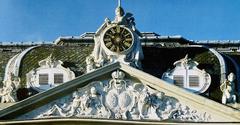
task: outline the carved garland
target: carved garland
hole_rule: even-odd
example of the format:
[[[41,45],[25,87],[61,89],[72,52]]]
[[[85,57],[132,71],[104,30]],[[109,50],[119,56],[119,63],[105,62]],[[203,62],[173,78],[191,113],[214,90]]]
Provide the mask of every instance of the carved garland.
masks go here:
[[[44,106],[48,108],[42,108],[37,111],[38,115],[34,116],[35,119],[42,118],[65,117],[90,118],[113,119],[136,120],[169,120],[192,121],[206,121],[210,120],[210,115],[198,113],[196,110],[192,110],[187,106],[182,105],[176,98],[165,95],[165,93],[155,90],[141,83],[134,83],[133,81],[124,79],[126,75],[120,71],[116,71],[112,73],[112,79],[109,81],[97,81],[90,83],[87,87],[79,89],[72,94],[72,96],[68,96],[63,98],[55,101],[50,104],[52,106]],[[25,117],[31,116],[26,114]],[[67,99],[67,97],[71,100]],[[21,117],[24,118],[24,116]]]

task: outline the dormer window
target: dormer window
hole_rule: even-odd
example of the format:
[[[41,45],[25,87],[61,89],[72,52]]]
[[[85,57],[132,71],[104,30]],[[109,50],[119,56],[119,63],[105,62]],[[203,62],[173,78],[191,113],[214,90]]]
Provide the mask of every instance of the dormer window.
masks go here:
[[[27,84],[28,88],[30,87],[39,92],[47,90],[51,88],[59,85],[75,78],[75,74],[68,68],[63,67],[62,64],[63,62],[59,60],[54,60],[56,59],[52,58],[52,54],[45,59],[38,62],[40,67],[36,69],[32,69],[29,73],[26,74],[27,80]]]
[[[202,93],[206,91],[210,85],[211,81],[211,77],[210,76],[205,70],[201,70],[197,68],[198,63],[188,58],[187,54],[184,58],[174,63],[175,67],[174,69],[168,71],[163,74],[162,79],[179,87],[181,87],[193,92],[198,93]]]

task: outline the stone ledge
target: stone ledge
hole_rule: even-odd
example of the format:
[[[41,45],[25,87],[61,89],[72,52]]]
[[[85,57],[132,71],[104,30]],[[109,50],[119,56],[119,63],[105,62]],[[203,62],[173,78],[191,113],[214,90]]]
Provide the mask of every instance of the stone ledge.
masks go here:
[[[15,104],[16,103],[0,103],[0,110],[4,109],[5,108]]]
[[[229,124],[225,122],[204,122],[200,123],[192,122],[184,122],[168,121],[168,120],[160,122],[152,121],[145,121],[147,122],[139,121],[135,121],[119,120],[101,119],[64,119],[60,118],[62,119],[47,119],[33,120],[15,121],[4,121],[0,122],[0,124],[22,124],[26,125],[27,124],[36,124],[43,125],[48,124],[55,125],[64,125],[66,124],[71,125],[75,125],[79,124],[84,125],[96,125],[94,124],[103,125],[115,125],[113,124],[120,125],[118,124],[125,125],[179,125],[192,124],[190,125],[198,124],[196,125],[203,124],[214,125],[225,124]],[[231,125],[234,124],[238,124],[240,123],[236,123],[232,122]]]

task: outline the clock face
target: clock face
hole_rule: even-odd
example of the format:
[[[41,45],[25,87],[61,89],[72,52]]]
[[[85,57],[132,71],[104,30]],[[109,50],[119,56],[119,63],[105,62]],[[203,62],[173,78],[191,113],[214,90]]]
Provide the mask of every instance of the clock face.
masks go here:
[[[105,32],[103,39],[104,44],[106,47],[108,49],[113,52],[120,53],[124,52],[128,50],[132,47],[133,43],[133,36],[130,30],[124,27],[118,26],[119,25],[112,27]]]

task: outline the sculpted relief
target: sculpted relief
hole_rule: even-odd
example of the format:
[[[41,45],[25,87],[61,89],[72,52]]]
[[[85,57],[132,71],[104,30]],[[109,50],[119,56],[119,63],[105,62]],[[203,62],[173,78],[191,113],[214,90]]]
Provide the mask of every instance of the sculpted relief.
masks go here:
[[[122,7],[120,5],[116,8],[115,15],[115,19],[111,22],[107,17],[104,22],[96,32],[94,36],[94,48],[91,55],[89,55],[86,59],[87,69],[87,73],[93,71],[98,68],[103,66],[109,64],[116,62],[120,62],[125,64],[140,69],[142,68],[141,63],[141,59],[142,61],[144,57],[142,49],[141,42],[139,38],[140,37],[142,36],[140,32],[136,29],[135,24],[135,20],[132,13],[125,13]]]
[[[236,78],[236,76],[232,73],[231,72],[228,76],[228,78],[224,81],[225,82],[221,84],[220,89],[223,93],[222,98],[222,102],[223,104],[232,103],[236,103],[237,98],[235,90],[235,85],[234,81]]]
[[[141,83],[136,83],[131,80],[125,78],[125,74],[121,71],[116,71],[112,73],[112,79],[108,80],[100,81],[95,81],[91,83],[85,87],[78,89],[70,95],[64,97],[60,99],[56,100],[33,111],[19,117],[18,119],[34,119],[66,117],[83,118],[115,119],[132,120],[170,120],[193,121],[208,121],[211,117],[206,113],[200,113],[193,109],[180,103],[178,99],[168,96],[163,92],[155,90]]]
[[[17,91],[20,87],[20,78],[16,76],[13,75],[15,74],[10,73],[7,78],[7,79],[3,81],[3,86],[4,87],[0,88],[0,95],[1,103],[12,103],[18,101],[17,96]]]

